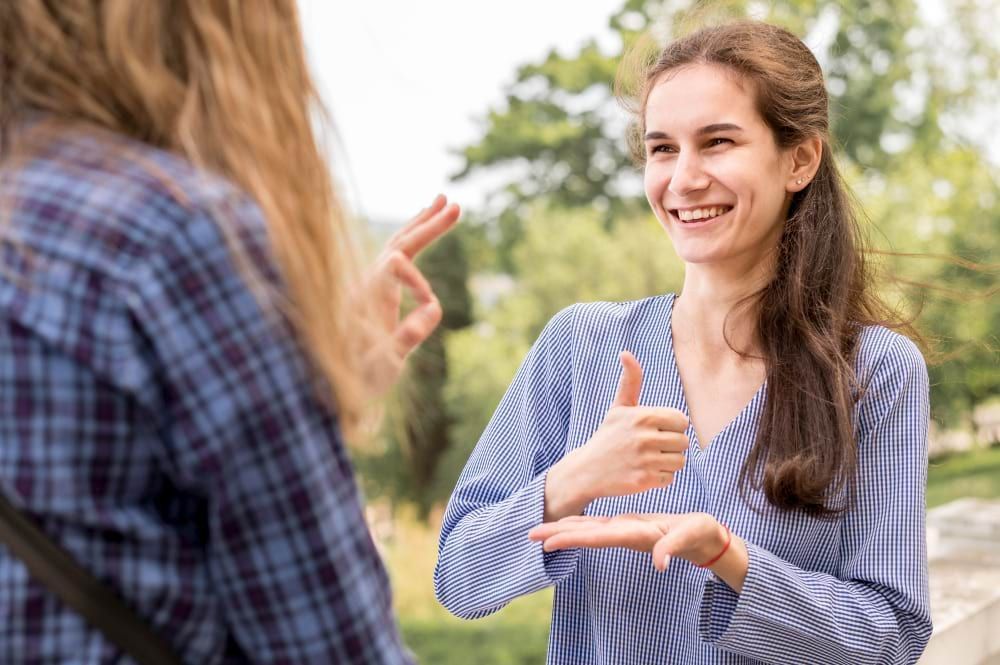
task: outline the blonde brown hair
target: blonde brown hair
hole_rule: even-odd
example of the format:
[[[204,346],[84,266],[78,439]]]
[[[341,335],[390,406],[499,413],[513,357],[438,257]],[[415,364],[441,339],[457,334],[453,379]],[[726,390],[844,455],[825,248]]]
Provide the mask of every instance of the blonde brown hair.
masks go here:
[[[271,293],[267,305],[277,306],[292,324],[326,394],[348,433],[357,425],[366,399],[355,341],[364,316],[348,300],[358,278],[359,256],[347,215],[338,200],[313,124],[328,119],[309,74],[294,0],[19,0],[0,4],[0,129],[5,135],[21,111],[38,111],[77,131],[91,128],[113,132],[180,154],[196,167],[221,175],[251,194],[265,215],[270,245],[280,270],[286,297]],[[238,262],[256,293],[261,281],[248,260]],[[232,245],[238,235],[223,228]]]

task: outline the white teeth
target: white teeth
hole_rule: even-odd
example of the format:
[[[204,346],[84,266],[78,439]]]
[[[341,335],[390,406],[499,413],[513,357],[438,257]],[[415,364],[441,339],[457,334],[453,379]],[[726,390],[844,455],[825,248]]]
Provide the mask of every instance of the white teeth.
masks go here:
[[[676,215],[683,221],[691,221],[711,218],[728,212],[730,208],[724,207],[713,207],[707,208],[688,210],[678,210]]]

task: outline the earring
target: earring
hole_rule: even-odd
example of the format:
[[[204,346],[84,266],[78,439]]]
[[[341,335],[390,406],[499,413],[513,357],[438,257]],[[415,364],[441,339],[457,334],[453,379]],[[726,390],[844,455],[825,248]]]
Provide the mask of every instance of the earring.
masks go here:
[[[796,184],[802,184],[803,180],[804,179],[800,178],[796,180]]]

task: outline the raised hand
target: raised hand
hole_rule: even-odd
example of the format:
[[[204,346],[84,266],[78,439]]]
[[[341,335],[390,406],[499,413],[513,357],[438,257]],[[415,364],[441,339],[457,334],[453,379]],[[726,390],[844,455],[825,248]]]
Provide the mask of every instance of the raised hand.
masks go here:
[[[625,350],[620,356],[622,371],[616,395],[602,423],[586,444],[572,451],[549,470],[546,480],[545,497],[545,520],[550,521],[580,513],[589,502],[598,497],[628,495],[671,484],[675,471],[683,467],[688,440],[684,432],[689,422],[682,412],[672,408],[639,406],[643,370],[633,355]]]
[[[366,304],[375,308],[375,322],[381,329],[369,334],[364,356],[364,370],[369,384],[377,395],[383,393],[398,379],[407,356],[432,333],[442,318],[441,306],[431,287],[414,262],[414,258],[426,247],[452,228],[459,219],[460,211],[458,204],[447,204],[447,198],[439,194],[430,206],[419,213],[387,241],[376,261],[374,269],[367,279],[361,296]],[[410,291],[416,302],[414,309],[401,319],[400,312],[403,287]]]

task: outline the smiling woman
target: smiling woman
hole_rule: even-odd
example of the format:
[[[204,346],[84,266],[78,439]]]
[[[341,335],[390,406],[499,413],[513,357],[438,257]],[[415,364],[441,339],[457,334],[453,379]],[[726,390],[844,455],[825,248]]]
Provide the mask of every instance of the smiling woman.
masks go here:
[[[577,304],[554,316],[526,358],[457,483],[444,520],[434,586],[441,604],[459,616],[474,618],[493,613],[514,598],[556,584],[549,663],[914,662],[930,637],[924,519],[928,385],[923,356],[874,293],[856,220],[830,151],[828,104],[821,68],[803,43],[785,30],[753,21],[707,28],[668,45],[646,73],[636,106],[636,136],[649,204],[685,265],[683,291],[632,302]]]

